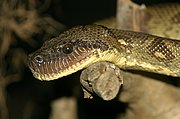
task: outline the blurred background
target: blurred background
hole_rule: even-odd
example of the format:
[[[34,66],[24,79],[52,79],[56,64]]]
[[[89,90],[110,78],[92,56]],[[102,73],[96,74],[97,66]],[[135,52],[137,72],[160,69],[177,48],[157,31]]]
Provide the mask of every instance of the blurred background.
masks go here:
[[[49,119],[51,112],[51,102],[60,98],[67,98],[75,97],[74,100],[77,101],[76,110],[77,114],[76,115],[78,119],[96,119],[100,118],[107,119],[111,118],[112,119],[125,110],[126,105],[118,101],[113,101],[107,102],[102,100],[97,97],[91,100],[83,99],[83,93],[80,86],[79,79],[80,72],[71,75],[55,81],[48,82],[36,80],[30,71],[26,66],[26,56],[40,47],[44,41],[56,36],[66,29],[79,24],[89,24],[102,19],[114,16],[116,15],[116,10],[117,0],[1,0],[0,3],[0,119]],[[135,2],[139,4],[144,3],[148,5],[151,4],[156,4],[159,2],[167,2],[167,0],[136,0]],[[178,0],[174,0],[176,3]]]

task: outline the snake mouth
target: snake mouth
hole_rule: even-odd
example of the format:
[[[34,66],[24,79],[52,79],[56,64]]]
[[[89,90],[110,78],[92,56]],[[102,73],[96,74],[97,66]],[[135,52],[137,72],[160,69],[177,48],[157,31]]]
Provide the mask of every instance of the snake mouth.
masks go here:
[[[70,56],[67,58],[57,58],[53,59],[49,62],[44,62],[40,64],[38,64],[35,62],[29,62],[28,65],[32,72],[34,77],[40,80],[47,80],[45,81],[57,79],[68,75],[76,72],[86,67],[97,59],[93,54],[95,53],[92,51],[90,51],[85,54],[78,56],[78,58],[71,56]]]

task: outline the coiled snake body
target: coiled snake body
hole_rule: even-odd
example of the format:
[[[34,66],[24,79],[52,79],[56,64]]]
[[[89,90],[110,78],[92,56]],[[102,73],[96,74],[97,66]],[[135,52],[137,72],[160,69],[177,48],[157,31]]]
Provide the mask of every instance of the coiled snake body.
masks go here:
[[[70,74],[89,66],[93,63],[101,61],[108,61],[113,63],[117,65],[122,69],[127,69],[140,70],[157,73],[178,77],[180,77],[180,41],[178,40],[161,37],[143,33],[113,29],[98,25],[88,25],[84,26],[77,26],[70,29],[59,35],[59,37],[46,41],[40,49],[29,55],[28,60],[28,65],[31,70],[33,74],[37,79],[44,80],[53,80]]]

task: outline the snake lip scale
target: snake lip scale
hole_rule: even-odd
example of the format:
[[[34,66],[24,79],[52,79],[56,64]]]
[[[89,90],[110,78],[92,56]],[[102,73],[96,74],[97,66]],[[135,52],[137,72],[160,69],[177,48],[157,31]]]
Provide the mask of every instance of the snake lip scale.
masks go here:
[[[180,42],[179,40],[160,37],[148,34],[137,32],[114,29],[108,28],[104,26],[93,24],[95,25],[76,26],[64,32],[57,37],[52,39],[45,42],[42,47],[33,53],[28,56],[28,65],[32,72],[35,78],[42,80],[54,80],[73,73],[77,71],[87,67],[92,64],[96,62],[102,61],[106,61],[114,63],[122,69],[127,69],[140,70],[149,72],[153,72],[176,77],[180,77]]]

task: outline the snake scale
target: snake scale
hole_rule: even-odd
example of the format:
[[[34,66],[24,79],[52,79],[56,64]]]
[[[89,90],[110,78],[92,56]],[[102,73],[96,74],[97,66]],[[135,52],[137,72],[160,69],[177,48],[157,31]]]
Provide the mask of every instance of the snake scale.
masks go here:
[[[134,70],[138,70],[157,73],[176,77],[180,77],[180,40],[172,39],[166,37],[162,37],[145,33],[108,28],[104,26],[93,24],[95,25],[76,26],[64,32],[57,37],[52,39],[45,42],[42,47],[33,53],[28,56],[28,63],[27,63],[33,74],[37,79],[44,80],[54,80],[73,73],[77,71],[87,67],[96,62],[102,61],[106,61],[114,63],[122,69]],[[174,22],[180,23],[180,11],[175,13],[176,21]],[[151,28],[153,30],[153,24]],[[151,22],[153,23],[153,19]]]

